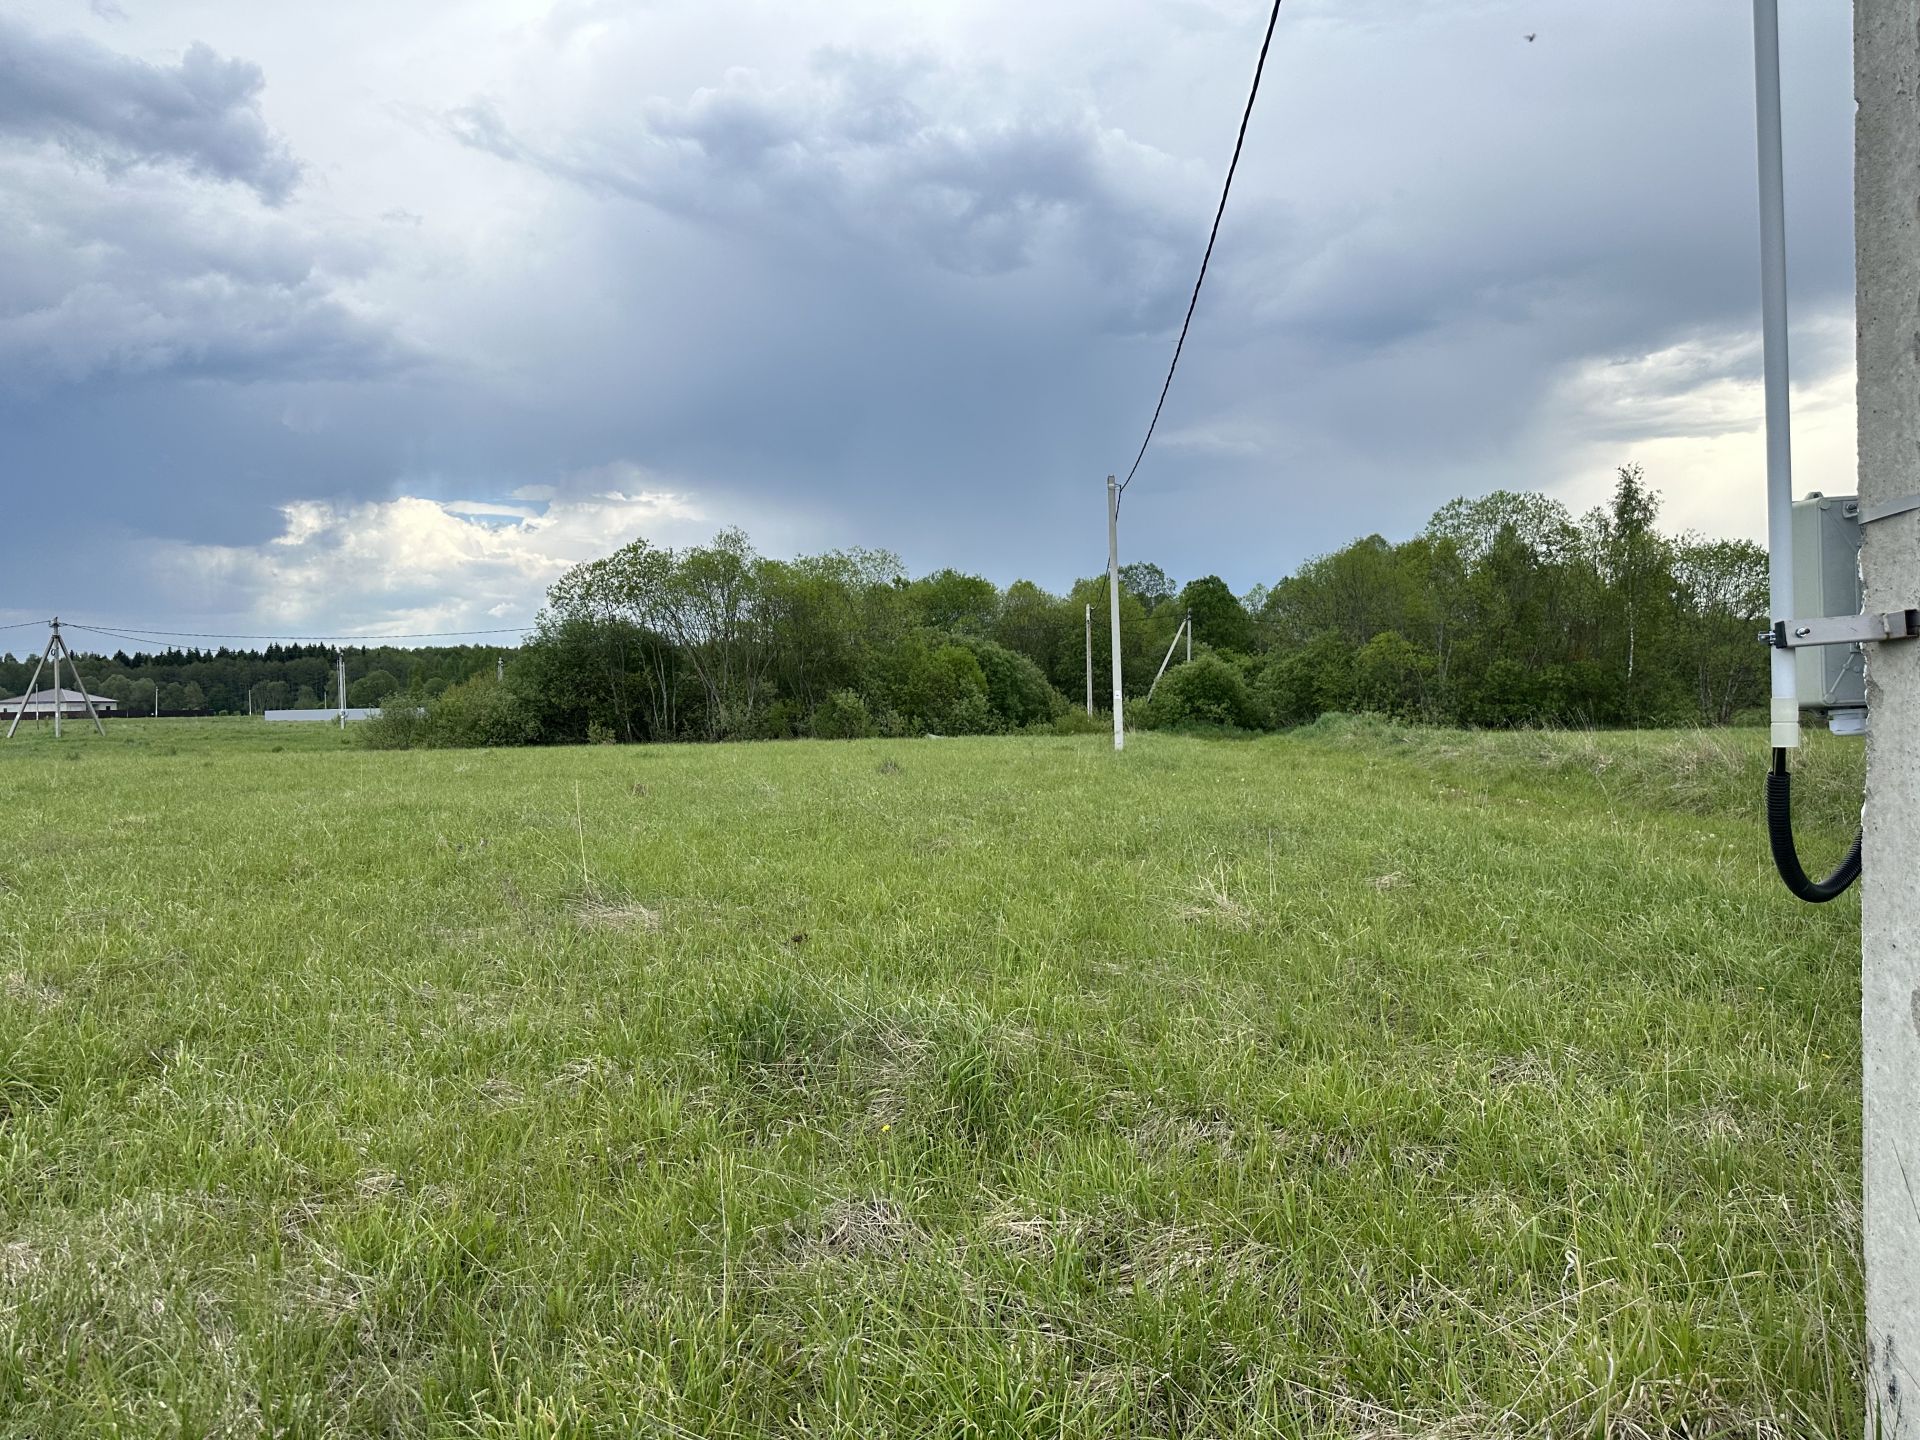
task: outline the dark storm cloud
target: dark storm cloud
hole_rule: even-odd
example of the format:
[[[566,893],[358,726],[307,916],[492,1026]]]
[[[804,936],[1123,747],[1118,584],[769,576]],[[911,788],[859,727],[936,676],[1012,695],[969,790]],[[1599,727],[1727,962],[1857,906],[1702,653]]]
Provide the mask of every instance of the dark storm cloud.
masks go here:
[[[1510,22],[1525,6],[1393,6],[1308,15],[1284,33],[1199,325],[1204,355],[1228,356],[1225,367],[1184,377],[1172,403],[1187,416],[1233,400],[1245,373],[1263,373],[1268,405],[1274,364],[1285,364],[1289,391],[1323,389],[1340,373],[1369,390],[1368,370],[1400,371],[1398,351],[1456,332],[1479,352],[1486,398],[1443,428],[1484,432],[1537,399],[1561,361],[1596,353],[1647,351],[1691,334],[1749,323],[1753,307],[1750,41],[1742,24],[1709,12],[1566,16],[1534,47]],[[740,69],[682,98],[595,105],[591,90],[565,130],[512,122],[499,102],[475,102],[451,121],[465,143],[602,195],[623,196],[717,229],[831,242],[853,268],[877,242],[962,275],[1001,277],[1036,269],[1066,282],[1041,301],[1062,326],[1126,336],[1176,323],[1200,245],[1217,164],[1179,166],[1084,105],[1036,103],[988,69],[838,50],[819,54],[806,77],[781,84]],[[1810,250],[1796,250],[1796,298],[1809,311],[1845,301],[1848,258],[1822,225]],[[1430,428],[1371,426],[1350,438],[1356,454],[1394,443],[1417,452],[1441,436]],[[1801,169],[1803,209],[1846,199],[1827,174]],[[1232,95],[1209,95],[1226,145]],[[1833,37],[1821,33],[1807,58],[1821,63]],[[1095,305],[1073,290],[1085,278],[1100,288]],[[1444,342],[1425,358],[1445,370]]]
[[[1396,4],[1303,10],[1283,28],[1195,334],[1134,502],[1172,566],[1220,568],[1245,584],[1370,527],[1405,533],[1452,493],[1557,484],[1574,449],[1603,440],[1629,459],[1636,435],[1704,433],[1727,417],[1684,419],[1692,393],[1755,368],[1742,342],[1754,311],[1751,38],[1742,15],[1650,4],[1556,12],[1536,45],[1526,4]],[[1128,36],[1056,90],[960,55],[820,50],[803,71],[724,70],[647,100],[622,83],[652,22],[596,11],[597,37],[561,106],[521,85],[467,107],[450,122],[463,142],[598,199],[634,200],[709,237],[715,258],[677,282],[760,299],[690,316],[670,387],[682,397],[647,419],[650,459],[749,486],[799,485],[926,564],[948,559],[1062,579],[1048,531],[1078,521],[1085,475],[1125,464],[1152,403],[1198,256],[1245,79],[1242,55],[1184,103],[1207,118],[1169,151],[1136,137],[1169,132],[1115,107],[1129,84],[1154,84],[1156,25],[1242,39],[1254,6],[1119,17]],[[1844,229],[1845,113],[1830,82],[1844,76],[1845,30],[1793,16],[1788,36],[1796,300],[1805,319],[1845,304],[1850,281]],[[605,204],[592,213],[613,257],[644,253],[651,232]],[[1604,409],[1589,414],[1563,398],[1588,367],[1619,362]],[[1691,344],[1715,362],[1632,366],[1634,358]],[[1800,374],[1818,378],[1847,357],[1806,348]],[[1223,517],[1282,514],[1281,536]],[[1816,76],[1818,105],[1795,110],[1794,84]],[[955,493],[990,495],[998,504],[954,506]]]
[[[888,545],[921,570],[946,563],[1060,586],[1098,562],[1103,474],[1128,464],[1157,394],[1212,212],[1265,8],[1258,0],[1123,0],[1032,8],[1012,46],[1003,2],[769,8],[723,0],[572,0],[500,38],[458,6],[399,8],[389,35],[368,0],[339,0],[347,19],[333,32],[297,11],[203,8],[208,42],[266,62],[280,127],[316,177],[279,205],[188,158],[75,166],[38,130],[1,122],[0,473],[43,473],[97,486],[144,543],[214,544],[238,572],[286,559],[285,507],[327,501],[344,535],[400,497],[493,502],[532,487],[587,505],[621,465],[768,545]],[[1129,499],[1123,548],[1184,577],[1213,570],[1244,588],[1362,532],[1409,533],[1453,494],[1592,483],[1660,435],[1703,444],[1750,432],[1756,357],[1751,38],[1742,10],[1638,0],[1601,8],[1538,0],[1305,0],[1287,8],[1210,278],[1156,444]],[[1847,25],[1810,6],[1786,16],[1788,172],[1798,377],[1845,381],[1849,295]],[[142,54],[178,56],[191,38],[144,9],[110,33]],[[1738,447],[1714,452],[1719,497],[1744,495]],[[1682,523],[1737,529],[1709,496]],[[26,546],[8,583],[56,575]],[[35,491],[9,511],[27,524],[56,513]],[[435,57],[421,75],[380,67],[389,53]],[[350,54],[320,40],[366,34]]]
[[[90,383],[163,377],[255,383],[269,379],[359,377],[389,371],[406,357],[387,329],[341,301],[338,285],[374,263],[365,241],[335,238],[290,219],[284,206],[301,171],[288,147],[269,130],[257,104],[263,83],[260,68],[192,43],[175,66],[152,65],[78,38],[48,37],[0,18],[0,188],[13,199],[0,215],[0,396],[19,401]]]
[[[365,261],[360,247],[322,241],[268,213],[255,215],[185,191],[169,180],[105,182],[28,154],[0,152],[0,186],[31,201],[0,216],[0,395],[33,396],[106,377],[220,377],[249,383],[271,378],[360,376],[389,370],[407,358],[386,327],[353,312],[335,293],[339,277]]]
[[[270,205],[285,202],[299,178],[299,167],[283,142],[270,131],[257,104],[265,80],[259,67],[242,60],[223,58],[203,43],[190,44],[175,66],[156,65],[117,53],[81,37],[44,35],[12,19],[0,15],[0,134],[57,144],[68,153],[106,167],[175,164],[194,174],[245,185]]]
[[[655,98],[641,107],[641,124],[626,128],[611,118],[589,132],[554,136],[523,133],[491,101],[479,100],[449,115],[449,128],[463,143],[597,193],[637,200],[683,217],[729,225],[772,227],[859,248],[888,243],[962,275],[998,277],[1070,248],[1114,280],[1150,281],[1191,238],[1189,220],[1152,195],[1148,182],[1174,164],[1106,127],[1085,109],[1035,107],[1023,97],[1005,95],[991,73],[960,69],[925,57],[889,57],[843,49],[816,53],[805,78],[781,85],[741,69],[681,100]]]

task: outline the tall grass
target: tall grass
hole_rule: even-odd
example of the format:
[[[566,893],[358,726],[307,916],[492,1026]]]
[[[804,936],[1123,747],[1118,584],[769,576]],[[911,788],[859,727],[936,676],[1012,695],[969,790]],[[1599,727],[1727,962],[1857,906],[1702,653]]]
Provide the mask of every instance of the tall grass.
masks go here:
[[[1346,723],[1231,746],[1146,734],[1115,757],[1102,737],[372,753],[323,728],[127,721],[98,739],[0,745],[0,1275],[0,1435],[302,1436],[1855,1434],[1859,1397],[1857,905],[1796,906],[1769,876],[1748,736],[1468,735]],[[1848,751],[1809,752],[1810,846],[1844,838]]]

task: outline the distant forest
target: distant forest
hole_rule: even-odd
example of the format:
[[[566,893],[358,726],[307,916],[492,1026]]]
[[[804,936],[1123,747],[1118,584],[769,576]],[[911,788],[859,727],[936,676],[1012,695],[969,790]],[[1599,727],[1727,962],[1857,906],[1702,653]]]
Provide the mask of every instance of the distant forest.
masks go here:
[[[1729,724],[1765,702],[1766,552],[1754,543],[1660,532],[1658,499],[1636,467],[1622,468],[1609,505],[1578,517],[1544,494],[1503,492],[1444,505],[1418,536],[1398,544],[1370,535],[1243,596],[1211,574],[1180,584],[1151,562],[1123,566],[1120,641],[1130,721],[1145,726],[1255,729],[1299,724],[1336,710],[1468,726]],[[1109,706],[1107,583],[1104,573],[1077,581],[1063,596],[1021,579],[1007,587],[950,569],[911,579],[891,553],[857,549],[784,561],[759,556],[741,531],[724,531],[709,544],[674,552],[641,540],[564,575],[500,683],[492,647],[349,651],[348,703],[374,705],[405,696],[367,736],[381,745],[865,736],[1085,728],[1086,607],[1091,606],[1095,709]],[[84,658],[88,685],[137,709],[146,707],[218,711],[333,704],[331,649],[309,646]],[[1192,615],[1193,662],[1177,654],[1149,704],[1141,704],[1185,616]],[[28,666],[0,660],[0,684],[23,687]]]
[[[1153,563],[1122,569],[1120,647],[1130,723],[1151,727],[1255,729],[1299,724],[1334,710],[1470,726],[1727,724],[1765,703],[1766,553],[1756,544],[1658,531],[1658,499],[1636,467],[1621,469],[1611,503],[1578,518],[1546,495],[1502,492],[1445,505],[1416,538],[1395,544],[1371,535],[1244,596],[1213,575],[1178,584]],[[847,551],[783,561],[760,557],[738,530],[702,546],[673,552],[640,540],[562,577],[502,686],[482,676],[421,707],[398,708],[375,744],[823,737],[1089,728],[1085,713],[1086,611],[1091,606],[1095,705],[1109,701],[1107,578],[1089,575],[1060,596],[1024,579],[1006,587],[950,569],[911,579],[887,552]],[[1195,641],[1142,703],[1185,615]]]
[[[157,701],[162,714],[246,714],[251,709],[338,707],[333,645],[273,644],[260,651],[182,649],[103,655],[86,652],[83,632],[77,628],[66,633],[89,692],[118,701],[126,713],[151,714]],[[479,673],[494,674],[497,658],[512,651],[476,646],[415,649],[346,647],[349,706],[378,706],[391,694],[415,688],[432,696]],[[40,652],[31,654],[0,656],[0,693],[11,697],[25,691]],[[37,682],[44,689],[51,681],[50,669]],[[73,688],[63,668],[63,685]]]

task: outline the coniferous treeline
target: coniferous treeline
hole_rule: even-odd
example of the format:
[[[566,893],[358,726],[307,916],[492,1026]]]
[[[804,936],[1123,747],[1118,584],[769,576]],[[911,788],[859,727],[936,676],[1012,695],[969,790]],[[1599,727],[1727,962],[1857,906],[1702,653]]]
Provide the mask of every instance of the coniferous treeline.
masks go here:
[[[67,633],[88,691],[118,701],[126,714],[151,714],[157,702],[162,713],[245,714],[272,708],[309,708],[337,706],[335,655],[332,645],[272,644],[259,651],[172,648],[151,652],[88,653],[85,633],[77,628]],[[346,649],[349,705],[378,706],[390,693],[415,688],[434,695],[483,671],[492,673],[501,648],[468,646],[409,649],[382,646]],[[0,695],[22,694],[32,676],[39,651],[0,655]],[[51,684],[50,668],[36,682],[43,689]],[[74,688],[63,666],[63,685]]]
[[[1143,725],[1219,724],[1247,728],[1303,723],[1327,711],[1368,711],[1440,723],[1492,726],[1565,723],[1605,726],[1728,723],[1765,701],[1765,551],[1751,543],[1658,532],[1658,499],[1633,467],[1621,470],[1612,504],[1577,518],[1545,495],[1501,492],[1444,506],[1419,536],[1396,545],[1371,535],[1243,597],[1212,575],[1179,585],[1152,563],[1124,567],[1119,645],[1127,694],[1144,696],[1185,614],[1192,614],[1195,660],[1170,667],[1150,705],[1133,704],[1129,718]],[[1086,609],[1091,606],[1095,703],[1105,708],[1109,675],[1106,577],[1086,577],[1060,596],[1022,579],[1007,587],[949,569],[911,579],[887,552],[849,551],[782,561],[759,556],[738,530],[677,552],[640,540],[563,576],[501,687],[484,675],[417,713],[407,706],[375,743],[493,743],[595,739],[627,741],[984,732],[1085,725]]]

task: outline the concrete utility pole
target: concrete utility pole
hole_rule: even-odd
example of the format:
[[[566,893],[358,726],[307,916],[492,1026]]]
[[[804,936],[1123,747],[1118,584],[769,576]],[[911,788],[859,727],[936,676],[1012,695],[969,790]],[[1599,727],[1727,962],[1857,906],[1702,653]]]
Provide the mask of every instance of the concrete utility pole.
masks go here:
[[[1868,646],[1869,732],[1862,869],[1863,1257],[1866,1284],[1868,1435],[1897,1440],[1920,1436],[1920,1159],[1920,887],[1914,880],[1920,857],[1920,642]],[[1856,0],[1854,46],[1856,117],[1855,184],[1858,448],[1865,609],[1871,614],[1920,606],[1920,507],[1920,367],[1920,39],[1920,0]]]
[[[1753,0],[1754,19],[1761,252],[1764,393],[1769,529],[1769,602],[1771,615],[1777,619],[1795,615],[1792,574],[1792,491],[1784,197],[1779,77],[1777,0]],[[1795,750],[1801,746],[1796,657],[1790,649],[1779,645],[1771,650],[1770,746],[1780,749]]]
[[[1086,712],[1090,717],[1094,712],[1093,667],[1091,648],[1091,605],[1089,601],[1085,608],[1085,636]]]
[[[60,738],[62,704],[60,668],[63,657],[73,675],[75,686],[97,733],[104,735],[104,730],[78,666],[62,635],[59,619],[55,617],[50,623],[50,636],[42,656],[37,663],[6,731],[6,739],[12,739],[28,707],[31,696],[36,693],[39,677],[48,660],[52,660],[53,728],[55,738]]]
[[[1159,679],[1163,677],[1184,634],[1187,640],[1187,659],[1191,662],[1191,647],[1190,616],[1183,619],[1170,643],[1167,651],[1150,687],[1146,700],[1150,702],[1156,690]]]
[[[1109,541],[1110,654],[1113,698],[1114,749],[1119,751],[1124,749],[1124,737],[1118,560],[1117,555],[1117,528],[1118,494],[1115,477],[1107,476],[1107,502]]]
[[[346,671],[343,649],[336,649],[337,671],[337,684],[338,720],[339,728],[344,730],[347,719],[346,712],[347,704]]]

